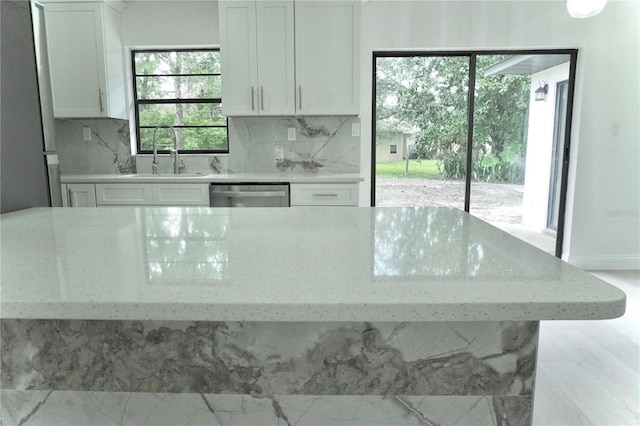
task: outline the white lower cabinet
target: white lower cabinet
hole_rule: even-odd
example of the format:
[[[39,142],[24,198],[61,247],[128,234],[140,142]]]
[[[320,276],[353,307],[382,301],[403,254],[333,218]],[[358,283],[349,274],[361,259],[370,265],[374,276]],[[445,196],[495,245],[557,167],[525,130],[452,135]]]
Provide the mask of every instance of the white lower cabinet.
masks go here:
[[[290,184],[290,206],[358,206],[358,193],[359,183],[343,183],[341,184]]]
[[[194,184],[176,183],[122,183],[78,184],[63,184],[64,207],[101,207],[124,206],[171,206],[175,207],[188,206],[209,206],[209,183]]]
[[[71,183],[67,184],[62,184],[62,191],[63,207],[96,207],[96,193],[94,184],[76,183]]]
[[[153,205],[152,192],[152,184],[96,184],[97,206],[142,206]]]
[[[63,206],[68,207],[100,207],[123,206],[164,206],[168,207],[195,206],[209,206],[209,183],[100,183],[96,184],[82,183],[70,183],[62,185],[63,195]],[[290,206],[358,206],[359,196],[359,183],[290,183]]]
[[[153,205],[164,206],[209,206],[209,184],[178,184],[154,184],[152,188],[152,193]]]

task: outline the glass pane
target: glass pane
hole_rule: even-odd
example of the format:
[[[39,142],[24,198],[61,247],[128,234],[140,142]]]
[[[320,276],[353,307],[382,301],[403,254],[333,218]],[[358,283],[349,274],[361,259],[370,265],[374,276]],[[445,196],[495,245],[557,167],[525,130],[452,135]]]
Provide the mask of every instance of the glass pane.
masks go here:
[[[228,150],[227,128],[185,128],[183,129],[177,129],[181,135],[181,149],[188,150]]]
[[[180,150],[215,150],[228,151],[227,130],[224,126],[223,128],[179,128],[175,129],[175,137],[172,129],[164,128],[157,130],[145,128],[140,129],[141,145],[141,149],[145,151],[151,151],[153,146],[154,134],[155,133],[156,146],[158,150],[165,150],[172,149],[175,142]]]
[[[531,76],[527,74],[515,74],[508,70],[492,72],[494,65],[502,63],[510,57],[503,55],[478,55],[475,93],[474,128],[470,204],[470,213],[496,226],[521,223],[522,187],[524,180],[529,92],[531,84]]]
[[[476,77],[470,205],[470,213],[551,253],[555,250],[555,238],[538,231],[545,229],[552,168],[554,117],[559,117],[553,97],[541,102],[535,100],[534,94],[541,81],[551,83],[568,79],[570,56],[557,54],[533,55],[478,55]]]
[[[404,57],[376,58],[376,158],[375,205],[380,206],[445,206],[464,209],[468,101],[467,97],[468,83],[469,57],[443,57],[416,56]]]
[[[151,126],[155,127],[160,125],[167,126],[226,126],[226,117],[222,115],[221,108],[221,104],[213,103],[198,103],[196,104],[147,104],[139,105],[139,122],[140,126]]]
[[[157,74],[197,74],[220,73],[220,51],[193,51],[177,52],[173,51],[139,52],[134,52],[135,69],[135,73],[144,75]]]
[[[221,76],[190,76],[168,77],[151,77],[136,77],[136,87],[138,99],[191,99],[214,98],[221,98]]]

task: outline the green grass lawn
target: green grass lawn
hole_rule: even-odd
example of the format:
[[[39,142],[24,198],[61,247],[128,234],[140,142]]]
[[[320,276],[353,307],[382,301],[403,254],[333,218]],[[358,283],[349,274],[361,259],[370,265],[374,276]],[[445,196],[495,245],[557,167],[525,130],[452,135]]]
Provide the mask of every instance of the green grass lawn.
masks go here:
[[[419,162],[415,160],[410,160],[409,163],[408,174],[408,178],[441,179],[442,177],[437,167],[437,160],[420,160]],[[376,163],[376,177],[404,177],[405,171],[405,161],[397,161],[399,162]]]

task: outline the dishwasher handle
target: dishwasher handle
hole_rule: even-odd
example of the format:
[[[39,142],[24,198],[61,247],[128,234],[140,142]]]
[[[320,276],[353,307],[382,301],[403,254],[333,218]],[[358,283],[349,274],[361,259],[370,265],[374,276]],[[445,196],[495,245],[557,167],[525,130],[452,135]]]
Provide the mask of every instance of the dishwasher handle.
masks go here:
[[[284,197],[287,195],[285,191],[211,191],[210,194],[212,196],[222,196],[230,198],[240,198],[273,197]]]

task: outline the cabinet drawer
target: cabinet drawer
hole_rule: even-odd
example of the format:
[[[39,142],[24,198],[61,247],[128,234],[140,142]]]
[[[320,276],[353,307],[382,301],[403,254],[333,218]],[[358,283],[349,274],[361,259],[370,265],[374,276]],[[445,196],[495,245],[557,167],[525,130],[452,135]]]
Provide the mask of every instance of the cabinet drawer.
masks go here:
[[[96,197],[98,206],[114,206],[118,205],[125,206],[147,206],[153,204],[152,191],[152,184],[96,184]]]
[[[153,204],[161,206],[209,206],[209,184],[153,184]]]
[[[357,182],[352,184],[291,184],[291,206],[358,206],[358,186]]]

